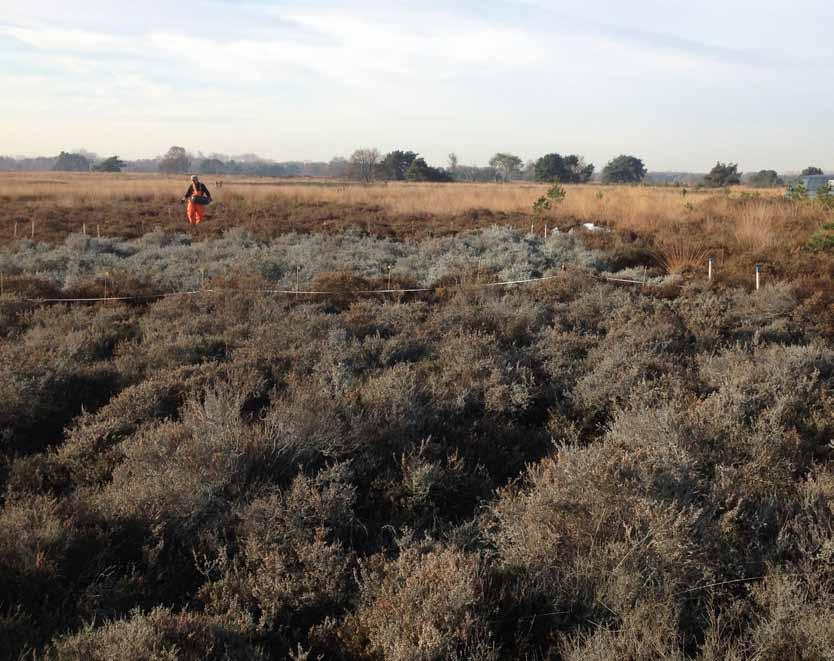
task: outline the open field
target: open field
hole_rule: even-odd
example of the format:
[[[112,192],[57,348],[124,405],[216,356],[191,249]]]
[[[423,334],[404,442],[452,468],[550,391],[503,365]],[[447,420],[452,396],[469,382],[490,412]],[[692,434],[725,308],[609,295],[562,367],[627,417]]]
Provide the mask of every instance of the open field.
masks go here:
[[[217,202],[234,203],[241,197],[256,204],[274,198],[285,199],[293,203],[330,204],[378,207],[393,215],[460,215],[475,209],[487,209],[496,213],[529,213],[535,200],[546,193],[548,185],[531,183],[493,184],[445,184],[385,182],[367,185],[357,183],[326,180],[251,178],[206,175],[202,178],[210,187]],[[22,201],[28,203],[46,202],[65,208],[97,202],[139,200],[165,202],[176,201],[188,184],[187,177],[136,174],[0,173],[0,199],[7,203]],[[571,193],[556,215],[584,220],[600,220],[607,215],[633,224],[643,218],[651,222],[672,220],[687,211],[687,206],[717,195],[715,190],[689,188],[684,196],[678,187],[625,187],[594,185],[569,185]],[[768,198],[779,197],[784,189],[754,189],[736,188],[730,197],[754,195]]]
[[[185,181],[158,177],[0,176],[0,658],[53,661],[298,659],[395,660],[820,659],[834,658],[834,316],[831,256],[808,245],[832,213],[815,202],[790,202],[774,190],[761,195],[602,186],[569,187],[562,206],[536,218],[530,207],[547,188],[533,185],[377,185],[227,180],[202,225],[189,233],[179,200]],[[38,299],[110,296],[139,296],[137,300],[47,305]],[[764,287],[751,292],[754,263],[764,262]],[[705,259],[718,256],[716,280],[707,283]]]

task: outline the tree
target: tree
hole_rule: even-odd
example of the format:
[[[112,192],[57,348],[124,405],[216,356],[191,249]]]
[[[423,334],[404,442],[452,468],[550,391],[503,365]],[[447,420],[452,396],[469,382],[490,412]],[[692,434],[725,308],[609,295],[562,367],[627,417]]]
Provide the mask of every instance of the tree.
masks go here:
[[[91,170],[99,172],[121,172],[123,168],[127,165],[124,161],[120,160],[118,156],[112,156],[93,166]]]
[[[345,178],[349,176],[350,168],[350,164],[348,160],[343,157],[334,157],[328,164],[328,175],[335,178]]]
[[[361,181],[368,183],[372,182],[374,178],[377,164],[379,160],[379,151],[374,148],[366,148],[362,149],[358,149],[351,155],[350,162],[350,171],[352,177]]]
[[[395,150],[387,154],[380,163],[378,169],[379,174],[382,179],[392,181],[400,181],[405,180],[407,171],[417,157],[417,153],[410,151]]]
[[[416,157],[405,174],[405,179],[409,181],[446,182],[451,181],[451,178],[447,172],[439,168],[429,166],[422,157]]]
[[[782,185],[783,181],[775,170],[760,170],[760,171],[750,176],[749,181],[750,185],[757,187],[773,187]]]
[[[636,157],[627,155],[620,155],[608,163],[603,170],[602,177],[604,183],[639,183],[644,179],[647,173],[646,168],[642,160]]]
[[[585,162],[584,157],[576,155],[568,155],[564,160],[568,175],[569,183],[586,183],[592,179],[595,170],[595,166]]]
[[[430,168],[426,162],[422,157],[418,157],[413,160],[405,174],[405,178],[409,181],[430,181]]]
[[[734,163],[725,163],[717,162],[710,172],[705,177],[705,182],[707,186],[722,187],[739,184],[741,180],[741,173],[738,172],[738,165]]]
[[[176,146],[172,146],[162,158],[159,165],[159,171],[167,174],[184,173],[189,172],[191,165],[191,160],[186,150],[182,147]]]
[[[201,173],[208,174],[213,174],[215,175],[224,173],[226,170],[226,164],[218,158],[207,158],[201,162],[198,168]]]
[[[538,159],[534,165],[535,177],[536,181],[549,182],[574,183],[584,183],[590,180],[595,169],[592,164],[586,164],[583,157],[576,155],[571,155],[564,157],[557,153],[550,153]]]
[[[563,157],[557,153],[550,153],[539,158],[534,165],[535,179],[541,182],[550,182],[561,181],[566,169]]]
[[[801,176],[807,176],[822,175],[825,173],[820,167],[810,166],[806,168],[801,172]]]
[[[790,199],[796,201],[808,200],[808,192],[807,188],[802,180],[797,181],[789,189],[786,196]]]
[[[83,155],[75,153],[68,153],[62,151],[59,155],[52,169],[56,171],[86,172],[90,170],[90,161]]]
[[[514,176],[518,174],[523,163],[522,159],[515,155],[507,153],[497,153],[489,161],[490,166],[497,169],[505,182],[510,181]]]
[[[459,160],[457,154],[453,152],[448,155],[448,170],[453,178],[458,170],[459,164]]]

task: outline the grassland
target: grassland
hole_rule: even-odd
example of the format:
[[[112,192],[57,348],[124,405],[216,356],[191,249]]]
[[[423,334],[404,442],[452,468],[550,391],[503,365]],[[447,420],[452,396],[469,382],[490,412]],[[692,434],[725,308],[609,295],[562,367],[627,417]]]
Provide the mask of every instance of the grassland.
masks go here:
[[[570,186],[564,203],[545,216],[533,216],[531,203],[547,189],[531,185],[377,185],[230,180],[217,190],[205,224],[189,232],[179,200],[183,181],[153,177],[49,175],[0,178],[0,588],[0,658],[62,661],[288,659],[385,660],[829,659],[834,657],[834,363],[830,256],[807,246],[831,215],[819,203],[787,201],[780,194]],[[194,288],[199,295],[77,305],[37,303],[40,296],[144,294]],[[355,289],[428,288],[429,292],[358,296]],[[606,272],[648,279],[647,287],[606,282]],[[764,287],[751,292],[753,263],[765,262]],[[490,287],[495,280],[548,277],[524,286]],[[269,294],[298,287],[332,292],[326,296]],[[706,281],[704,259],[719,256],[715,281]],[[10,235],[35,221],[35,238]],[[611,231],[582,230],[587,221]]]

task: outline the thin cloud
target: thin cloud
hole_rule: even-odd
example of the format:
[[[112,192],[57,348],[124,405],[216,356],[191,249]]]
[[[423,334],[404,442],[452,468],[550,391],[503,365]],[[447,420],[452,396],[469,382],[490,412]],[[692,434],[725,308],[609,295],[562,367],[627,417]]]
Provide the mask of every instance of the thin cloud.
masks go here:
[[[498,142],[533,157],[542,149],[572,149],[599,163],[616,151],[634,151],[659,165],[702,167],[714,158],[708,145],[717,140],[738,152],[721,157],[744,161],[744,154],[763,155],[819,150],[834,134],[821,120],[812,140],[792,128],[807,122],[808,108],[828,111],[834,104],[834,94],[819,82],[834,48],[822,26],[793,18],[788,7],[752,13],[750,0],[729,4],[715,0],[641,0],[626,6],[612,0],[554,10],[553,4],[463,0],[453,5],[437,0],[414,3],[360,0],[347,7],[330,2],[194,0],[185,5],[151,0],[126,6],[100,0],[81,2],[46,0],[38,3],[11,2],[0,22],[0,85],[0,135],[18,151],[30,151],[28,144],[62,147],[68,133],[96,150],[147,151],[149,138],[162,150],[176,139],[189,116],[212,131],[204,147],[235,152],[254,151],[291,158],[328,157],[365,143],[391,148],[406,143],[439,162],[452,150],[464,152],[470,160],[486,161]],[[822,22],[834,17],[834,10],[808,0],[799,0],[808,16],[813,3]],[[154,127],[135,142],[125,127]],[[45,120],[60,106],[60,129]],[[803,103],[786,102],[786,71],[790,72],[790,95]],[[804,57],[808,66],[789,69]]]

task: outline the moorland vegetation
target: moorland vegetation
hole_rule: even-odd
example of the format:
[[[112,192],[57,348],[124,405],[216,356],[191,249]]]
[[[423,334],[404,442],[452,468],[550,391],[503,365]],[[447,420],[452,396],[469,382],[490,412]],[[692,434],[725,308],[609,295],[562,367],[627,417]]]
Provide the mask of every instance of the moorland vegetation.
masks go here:
[[[830,255],[806,244],[829,218],[820,202],[749,196],[567,186],[566,198],[538,217],[530,209],[543,187],[476,187],[468,194],[500,200],[498,212],[414,210],[445,195],[443,186],[413,185],[412,209],[399,211],[409,187],[224,186],[208,221],[193,234],[176,233],[161,210],[174,201],[163,180],[140,196],[100,174],[87,198],[67,184],[36,184],[17,196],[4,192],[0,269],[0,651],[10,659],[533,659],[826,659],[834,656],[834,419],[831,415],[834,374],[830,302],[814,283],[830,283]],[[37,298],[103,294],[131,295],[194,288],[196,295],[91,304],[42,304]],[[765,286],[752,292],[746,267],[767,256]],[[723,245],[718,278],[706,281],[701,258]],[[320,217],[303,227],[303,211],[357,214],[330,226]],[[34,218],[41,237],[7,239],[7,231]],[[146,210],[146,230],[129,232],[127,218]],[[608,283],[600,278],[611,271],[646,285]],[[429,291],[360,295],[357,290],[417,288]],[[492,283],[530,277],[548,280],[504,288]],[[324,296],[268,293],[294,289],[332,292]],[[100,238],[93,233],[95,213],[109,221]]]

